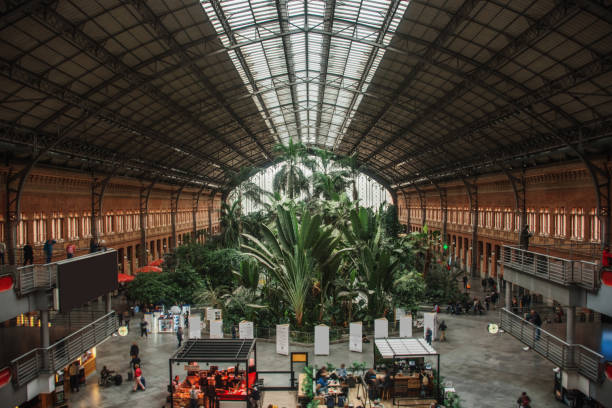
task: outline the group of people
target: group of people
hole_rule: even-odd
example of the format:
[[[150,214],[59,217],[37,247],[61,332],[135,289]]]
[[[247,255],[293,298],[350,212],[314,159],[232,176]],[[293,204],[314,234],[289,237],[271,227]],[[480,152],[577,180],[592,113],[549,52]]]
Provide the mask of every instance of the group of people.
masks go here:
[[[43,245],[43,251],[45,263],[51,263],[53,258],[54,246],[57,242],[54,238],[48,238]],[[32,245],[29,241],[22,247],[23,255],[23,265],[32,265],[34,262],[34,250]],[[96,252],[101,250],[105,250],[104,243],[103,241],[95,240],[93,237],[90,242],[90,253]],[[77,248],[75,244],[69,241],[65,248],[67,259],[73,258],[76,254]],[[4,242],[0,242],[0,260],[1,264],[5,263],[6,244]]]
[[[211,366],[209,370],[195,371],[188,371],[185,379],[182,383],[178,375],[173,378],[172,383],[172,393],[176,392],[180,389],[189,389],[189,395],[190,407],[197,408],[200,395],[202,393],[204,403],[206,408],[215,408],[217,405],[217,389],[226,389],[235,392],[239,391],[245,384],[246,379],[243,372],[234,367],[227,370],[219,370],[217,366]],[[255,385],[251,391],[251,398],[256,402],[259,398],[259,393]]]
[[[130,367],[132,371],[134,380],[133,391],[146,391],[146,383],[142,373],[141,365],[141,361],[139,355],[139,347],[135,341],[130,348]]]

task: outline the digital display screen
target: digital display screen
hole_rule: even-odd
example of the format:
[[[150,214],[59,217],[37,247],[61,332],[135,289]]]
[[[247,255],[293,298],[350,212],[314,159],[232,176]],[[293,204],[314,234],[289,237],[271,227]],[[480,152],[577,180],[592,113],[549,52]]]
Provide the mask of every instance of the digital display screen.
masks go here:
[[[79,307],[90,301],[117,289],[118,285],[118,270],[117,251],[113,250],[102,252],[98,252],[57,262],[58,269],[57,273],[57,277],[59,293],[59,306],[61,312],[68,312],[74,308]]]

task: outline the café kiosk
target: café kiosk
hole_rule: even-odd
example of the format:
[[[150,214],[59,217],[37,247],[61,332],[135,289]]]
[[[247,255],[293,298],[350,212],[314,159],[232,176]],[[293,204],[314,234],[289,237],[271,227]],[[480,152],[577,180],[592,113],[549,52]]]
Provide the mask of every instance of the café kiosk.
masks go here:
[[[393,405],[400,404],[400,400],[408,399],[431,398],[439,399],[441,395],[440,390],[433,387],[433,371],[431,367],[431,360],[436,359],[437,369],[435,373],[437,377],[435,384],[440,384],[440,354],[422,338],[382,338],[375,340],[374,355],[374,368],[383,364],[388,367],[393,367],[393,387],[392,391]],[[427,386],[424,386],[424,377],[427,377]]]
[[[194,383],[198,391],[198,406],[208,406],[205,399],[214,391],[214,396],[219,408],[248,407],[248,398],[257,380],[256,361],[256,341],[252,339],[189,339],[169,358],[170,392],[170,408],[189,407],[190,392]],[[177,374],[180,381],[178,386],[173,385],[173,379]],[[200,385],[203,381],[208,384],[207,389],[203,389]]]

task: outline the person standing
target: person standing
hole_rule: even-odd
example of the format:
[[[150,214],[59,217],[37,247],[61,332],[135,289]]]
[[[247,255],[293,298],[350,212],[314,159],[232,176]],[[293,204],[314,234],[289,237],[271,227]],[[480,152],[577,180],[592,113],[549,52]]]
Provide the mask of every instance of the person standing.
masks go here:
[[[66,248],[66,253],[67,259],[70,259],[74,257],[76,249],[76,245],[75,247],[74,243],[69,243]]]
[[[467,289],[468,279],[467,275],[464,275],[463,278],[463,283],[464,289]]]
[[[5,263],[6,244],[4,242],[0,242],[0,261],[3,266]]]
[[[141,331],[140,336],[143,337],[143,336],[148,338],[148,332],[147,328],[148,324],[144,317],[144,315],[140,323],[140,327]]]
[[[46,262],[47,264],[51,262],[52,261],[53,249],[53,245],[56,244],[56,241],[50,238],[45,241],[43,248],[43,250],[45,254]]]
[[[177,336],[178,343],[178,347],[181,347],[183,336],[183,328],[179,326],[177,330],[176,336]]]
[[[519,408],[529,408],[531,407],[530,404],[531,401],[529,397],[526,392],[522,392],[521,396],[518,398],[517,403],[519,406]]]
[[[195,384],[193,384],[191,389],[190,392],[190,408],[198,408],[198,391]]]
[[[139,364],[140,362],[138,355],[139,357],[139,348],[136,342],[135,342],[131,345],[130,350],[131,361],[130,364],[133,369],[135,369],[135,365]]]
[[[520,244],[521,249],[526,250],[524,251],[528,250],[529,244],[529,240],[533,235],[529,230],[529,225],[525,225],[521,231],[519,238]]]
[[[433,333],[431,328],[427,328],[425,334],[425,338],[427,343],[430,345],[432,344],[432,339]]]
[[[79,390],[79,383],[78,379],[79,371],[79,367],[77,362],[73,362],[69,367],[69,378],[71,390],[71,392],[78,392]]]
[[[24,266],[28,264],[32,265],[34,260],[33,253],[33,249],[30,243],[28,241],[24,246],[23,248]]]
[[[440,334],[440,342],[445,341],[446,341],[446,336],[445,334],[447,327],[444,320],[443,319],[439,326]]]
[[[531,309],[530,313],[527,320],[536,326],[535,331],[535,339],[537,342],[540,338],[540,335],[542,322],[541,318],[537,312],[536,313],[535,309]]]
[[[123,319],[125,323],[126,328],[128,329],[128,334],[129,332],[129,331],[130,312],[127,310],[126,310],[123,313]]]

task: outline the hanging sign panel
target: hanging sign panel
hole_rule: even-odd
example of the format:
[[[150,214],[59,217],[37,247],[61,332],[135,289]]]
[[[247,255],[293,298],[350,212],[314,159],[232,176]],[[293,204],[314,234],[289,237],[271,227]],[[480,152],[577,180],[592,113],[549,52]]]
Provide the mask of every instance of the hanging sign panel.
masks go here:
[[[405,316],[400,319],[399,320],[400,323],[399,334],[400,337],[412,337],[412,317],[410,316]]]
[[[388,322],[386,318],[375,319],[375,338],[388,338]]]
[[[287,355],[289,354],[289,324],[283,324],[281,325],[276,325],[276,351],[278,354]]]
[[[315,340],[314,351],[315,355],[329,355],[329,327],[325,325],[319,325],[315,327]]]
[[[254,339],[254,326],[253,322],[247,321],[241,321],[239,324],[239,338],[242,339]]]
[[[201,337],[201,319],[199,315],[190,315],[188,320],[189,322],[189,330],[188,334],[190,339],[200,339]]]
[[[222,324],[222,320],[212,320],[210,323],[210,338],[213,339],[222,339],[223,337]]]
[[[362,352],[362,340],[363,328],[361,322],[354,322],[349,325],[350,330],[349,341],[349,350],[355,352]]]

